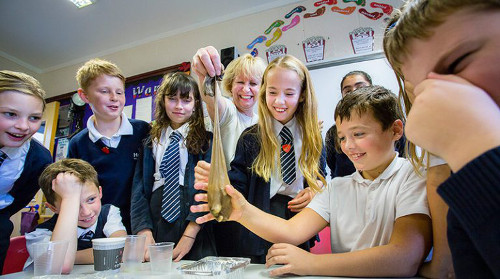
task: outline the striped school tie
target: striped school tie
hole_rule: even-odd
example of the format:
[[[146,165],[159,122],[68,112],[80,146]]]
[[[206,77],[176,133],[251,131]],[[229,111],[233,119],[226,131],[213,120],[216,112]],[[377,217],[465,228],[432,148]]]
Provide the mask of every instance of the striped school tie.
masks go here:
[[[179,143],[181,136],[179,132],[174,131],[170,136],[170,142],[165,152],[159,169],[161,176],[165,179],[163,191],[162,202],[161,215],[167,222],[172,223],[179,217],[180,213],[179,186],[179,172],[180,162]]]
[[[86,233],[81,235],[79,238],[79,240],[87,242],[90,242],[94,236],[94,232],[90,230],[91,231],[86,232]]]
[[[296,179],[295,168],[295,157],[293,141],[293,137],[290,130],[285,126],[284,126],[279,134],[282,140],[281,147],[280,155],[281,167],[281,171],[282,177],[284,182],[289,185],[293,183]]]
[[[0,166],[1,166],[7,157],[7,154],[2,151],[0,151]]]

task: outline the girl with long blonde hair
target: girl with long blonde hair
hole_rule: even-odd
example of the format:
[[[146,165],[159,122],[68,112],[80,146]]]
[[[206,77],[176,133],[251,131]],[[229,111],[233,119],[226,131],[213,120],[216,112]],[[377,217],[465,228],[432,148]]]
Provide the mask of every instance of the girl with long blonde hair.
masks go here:
[[[271,61],[264,73],[262,86],[259,91],[258,105],[259,123],[245,130],[240,137],[236,148],[236,152],[228,174],[231,184],[241,192],[251,203],[264,211],[283,218],[289,219],[306,207],[313,197],[326,183],[324,176],[325,160],[317,113],[317,102],[309,73],[304,64],[293,56],[287,55]],[[249,257],[256,263],[264,263],[266,254],[271,244],[235,222],[231,227],[227,242],[232,244],[230,255]],[[209,164],[200,162],[196,171],[197,181],[205,181],[208,177]],[[305,249],[309,250],[309,241],[300,246]]]

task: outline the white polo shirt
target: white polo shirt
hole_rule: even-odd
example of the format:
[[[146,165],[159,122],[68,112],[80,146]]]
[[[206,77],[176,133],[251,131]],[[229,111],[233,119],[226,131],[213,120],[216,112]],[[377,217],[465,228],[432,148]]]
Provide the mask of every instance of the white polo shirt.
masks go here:
[[[408,160],[396,156],[392,162],[380,176],[373,180],[364,179],[358,171],[348,176],[334,178],[323,191],[315,196],[308,206],[330,223],[331,231],[331,246],[333,253],[349,252],[384,245],[389,242],[393,229],[395,220],[400,217],[415,214],[424,214],[430,216],[426,197],[425,178],[426,172],[422,170],[423,177],[418,176]]]
[[[258,121],[258,116],[254,111],[252,117],[250,117],[238,111],[234,103],[229,98],[223,97],[220,99],[226,103],[226,107],[225,111],[221,114],[220,121],[220,129],[221,139],[224,151],[226,161],[226,165],[229,170],[230,164],[234,157],[237,144],[239,138],[243,131],[247,128],[257,123]]]
[[[7,157],[4,161],[0,167],[0,209],[3,209],[13,203],[14,199],[8,192],[13,188],[14,184],[20,176],[24,170],[25,161],[31,144],[31,139],[23,143],[23,145],[19,147],[2,147],[1,151],[7,155]]]
[[[33,259],[31,256],[34,243],[45,242],[51,241],[50,240],[53,232],[47,229],[43,229],[37,228],[36,230],[26,234],[26,244],[29,255],[24,265],[23,269],[25,269],[33,263]],[[111,204],[107,218],[107,222],[103,225],[103,232],[106,237],[108,237],[114,233],[121,230],[126,231],[125,227],[122,223],[122,219],[120,213],[120,209],[112,205]],[[97,226],[97,220],[91,227],[87,228],[83,228],[77,227],[77,238],[89,231],[93,231],[94,233]]]
[[[112,137],[108,137],[101,134],[97,129],[94,122],[95,117],[93,114],[87,121],[87,128],[89,132],[89,137],[94,143],[100,139],[102,140],[103,144],[111,148],[115,148],[119,145],[122,135],[133,135],[133,127],[129,120],[124,112],[122,112],[121,117],[121,122],[120,126],[118,130]]]

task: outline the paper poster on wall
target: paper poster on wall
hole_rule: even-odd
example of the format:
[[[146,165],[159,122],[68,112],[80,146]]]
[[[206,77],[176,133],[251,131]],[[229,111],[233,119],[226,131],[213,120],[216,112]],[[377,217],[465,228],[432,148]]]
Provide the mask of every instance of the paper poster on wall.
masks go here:
[[[133,105],[126,105],[128,106],[124,106],[123,111],[126,114],[127,118],[131,118],[132,116],[133,109]]]
[[[135,113],[135,119],[141,120],[145,121],[149,123],[152,119],[151,114],[152,116],[152,97],[148,97],[139,99],[136,100]]]
[[[266,54],[268,63],[269,63],[276,58],[279,57],[283,56],[287,54],[287,49],[285,45],[276,45],[271,47],[266,50]]]
[[[354,53],[357,54],[363,53],[372,52],[374,47],[374,31],[372,28],[368,27],[360,27],[350,32],[349,35]]]
[[[56,148],[55,152],[54,161],[58,161],[63,159],[67,157],[69,143],[69,139],[66,137],[56,138]]]
[[[302,42],[303,46],[303,48],[306,60],[307,63],[316,61],[320,61],[324,59],[324,53],[325,41],[324,37],[320,36],[315,36],[308,38]]]

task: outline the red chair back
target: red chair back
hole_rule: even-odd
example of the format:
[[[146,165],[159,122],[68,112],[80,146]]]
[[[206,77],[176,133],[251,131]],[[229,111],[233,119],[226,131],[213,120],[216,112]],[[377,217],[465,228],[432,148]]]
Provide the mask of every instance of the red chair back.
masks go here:
[[[2,275],[23,271],[24,262],[25,263],[29,255],[26,246],[26,241],[25,236],[17,236],[10,239],[10,245],[5,259],[3,268]]]
[[[317,254],[330,254],[331,252],[331,241],[330,228],[331,227],[327,226],[319,233],[320,241],[320,242],[315,241],[315,246],[310,249],[312,253]]]

